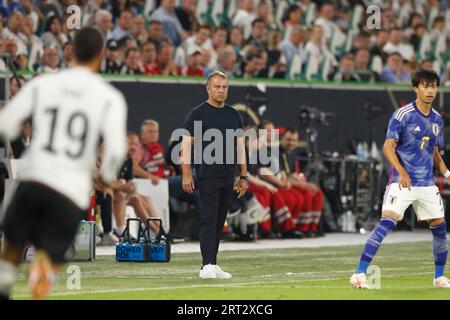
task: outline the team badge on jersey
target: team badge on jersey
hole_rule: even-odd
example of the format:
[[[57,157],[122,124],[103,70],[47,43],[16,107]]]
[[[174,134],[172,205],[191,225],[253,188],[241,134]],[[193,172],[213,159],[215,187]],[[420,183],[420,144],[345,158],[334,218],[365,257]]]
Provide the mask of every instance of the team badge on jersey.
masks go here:
[[[437,123],[433,123],[432,126],[432,130],[436,137],[439,133],[439,127]]]

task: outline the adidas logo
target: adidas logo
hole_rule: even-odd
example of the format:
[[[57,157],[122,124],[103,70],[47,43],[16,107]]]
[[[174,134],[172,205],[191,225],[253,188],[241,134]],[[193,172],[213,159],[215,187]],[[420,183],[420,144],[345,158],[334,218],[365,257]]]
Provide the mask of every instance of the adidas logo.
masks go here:
[[[419,132],[421,131],[420,127],[418,125],[414,130],[414,131]]]

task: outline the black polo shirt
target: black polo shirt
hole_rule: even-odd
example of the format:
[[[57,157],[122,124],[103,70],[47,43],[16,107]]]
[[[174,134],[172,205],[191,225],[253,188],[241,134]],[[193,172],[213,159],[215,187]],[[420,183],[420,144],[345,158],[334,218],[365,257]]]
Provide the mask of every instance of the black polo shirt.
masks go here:
[[[235,149],[227,152],[234,152],[234,163],[226,163],[226,158],[227,146],[233,143],[230,139],[234,139],[234,144],[236,146],[235,137],[227,133],[227,129],[237,130],[243,128],[243,122],[239,112],[227,104],[222,108],[217,108],[211,105],[207,102],[205,102],[194,108],[188,115],[183,126],[190,134],[191,136],[196,138],[195,144],[201,143],[198,138],[203,140],[201,149],[202,155],[196,154],[197,159],[201,159],[201,163],[194,163],[194,167],[197,178],[201,179],[208,178],[217,178],[221,177],[230,178],[234,177],[237,162]],[[218,146],[216,137],[211,137],[210,141],[205,141],[205,132],[209,129],[217,129],[220,133],[222,137],[223,143],[221,143],[223,157],[219,157],[214,146]],[[201,137],[195,137],[194,122],[201,122]],[[211,154],[215,160],[205,164],[204,154]],[[238,136],[243,136],[243,134],[239,134]],[[196,148],[194,146],[194,154]]]

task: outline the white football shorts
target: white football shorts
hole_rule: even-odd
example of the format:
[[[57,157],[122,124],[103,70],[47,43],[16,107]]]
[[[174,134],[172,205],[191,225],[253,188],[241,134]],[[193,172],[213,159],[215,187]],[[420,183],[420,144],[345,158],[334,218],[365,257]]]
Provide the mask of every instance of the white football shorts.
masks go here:
[[[412,204],[418,220],[421,221],[440,218],[444,218],[444,209],[442,199],[439,190],[437,186],[415,187],[411,187],[410,189],[402,187],[400,191],[399,183],[391,183],[386,188],[383,200],[382,211],[392,211],[398,214],[403,220],[404,211]]]

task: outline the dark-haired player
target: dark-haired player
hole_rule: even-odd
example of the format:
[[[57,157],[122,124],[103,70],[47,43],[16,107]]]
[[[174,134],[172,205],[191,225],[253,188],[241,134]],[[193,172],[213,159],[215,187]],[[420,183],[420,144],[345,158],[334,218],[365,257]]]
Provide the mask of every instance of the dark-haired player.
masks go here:
[[[427,221],[433,235],[432,248],[435,264],[434,287],[450,288],[449,280],[444,276],[444,269],[447,259],[448,247],[446,235],[446,225],[442,200],[438,189],[434,182],[433,173],[433,163],[450,184],[450,173],[441,156],[438,148],[443,146],[443,123],[442,118],[436,110],[432,108],[432,104],[437,94],[440,82],[438,74],[431,70],[419,70],[413,76],[412,81],[413,89],[417,96],[416,100],[400,108],[392,115],[388,128],[383,150],[386,157],[392,166],[392,174],[384,195],[382,210],[382,216],[379,223],[370,235],[365,245],[358,265],[350,280],[351,284],[358,288],[370,288],[365,275],[368,267],[385,237],[403,217],[404,211],[412,204],[418,219]]]
[[[103,161],[100,170],[102,182],[109,183],[115,180],[126,153],[126,104],[122,94],[93,72],[99,69],[104,47],[104,38],[97,29],[86,28],[78,31],[75,37],[75,49],[76,66],[58,73],[40,76],[28,82],[11,101],[0,114],[0,137],[8,139],[16,137],[19,133],[20,124],[29,117],[33,118],[33,143],[25,156],[25,167],[21,173],[20,182],[11,200],[6,202],[6,212],[2,224],[6,237],[5,249],[1,255],[0,266],[0,297],[8,299],[17,274],[17,268],[21,261],[24,246],[30,242],[36,249],[35,257],[29,268],[29,283],[34,298],[39,299],[46,297],[55,278],[55,270],[65,259],[65,253],[75,236],[79,223],[89,206],[89,195],[92,188],[92,175],[97,155],[97,147],[100,137],[103,137],[104,145]]]

